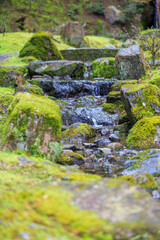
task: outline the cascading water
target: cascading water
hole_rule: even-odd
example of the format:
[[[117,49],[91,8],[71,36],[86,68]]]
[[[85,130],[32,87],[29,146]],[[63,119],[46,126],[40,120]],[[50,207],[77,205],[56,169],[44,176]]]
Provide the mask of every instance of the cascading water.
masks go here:
[[[154,0],[155,8],[155,13],[154,22],[154,26],[155,28],[159,28],[159,0]]]

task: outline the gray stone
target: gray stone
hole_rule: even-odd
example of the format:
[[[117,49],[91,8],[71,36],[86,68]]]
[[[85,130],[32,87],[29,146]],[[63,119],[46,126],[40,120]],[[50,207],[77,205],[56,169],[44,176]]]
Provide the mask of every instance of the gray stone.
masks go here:
[[[114,6],[110,6],[106,8],[105,18],[107,19],[109,23],[114,24],[118,21],[122,20],[121,19],[122,12]]]
[[[145,65],[145,61],[143,53],[139,46],[140,45],[134,45],[128,48],[124,48],[120,49],[116,56],[116,65],[118,69],[121,81],[122,80],[135,79],[139,79],[144,75],[146,70]]]
[[[118,150],[124,147],[123,146],[122,144],[117,142],[114,142],[109,144],[106,146],[114,151],[117,150]]]
[[[109,140],[113,142],[118,142],[119,141],[119,137],[115,134],[111,134],[109,137]]]
[[[103,152],[104,155],[107,156],[111,154],[111,149],[109,148],[100,148],[100,151]]]
[[[79,47],[83,45],[84,45],[84,28],[79,22],[75,22],[75,21],[73,22],[69,22],[62,26],[61,29],[61,35],[62,39],[66,40],[69,44],[70,45],[74,46],[75,47]]]
[[[28,66],[30,76],[37,75],[44,75],[46,74],[52,77],[55,76],[64,76],[68,75],[71,76],[75,76],[79,77],[84,75],[85,69],[84,63],[80,61],[70,61],[60,60],[58,61],[34,61],[29,64],[29,68]]]
[[[105,136],[110,133],[110,130],[107,128],[103,128],[101,131],[101,135],[104,136]]]
[[[120,50],[118,48],[112,49],[114,48],[107,49],[109,48],[77,48],[75,49],[65,49],[60,51],[64,59],[71,60],[89,61],[94,61],[96,59],[106,57],[115,57],[117,52]]]

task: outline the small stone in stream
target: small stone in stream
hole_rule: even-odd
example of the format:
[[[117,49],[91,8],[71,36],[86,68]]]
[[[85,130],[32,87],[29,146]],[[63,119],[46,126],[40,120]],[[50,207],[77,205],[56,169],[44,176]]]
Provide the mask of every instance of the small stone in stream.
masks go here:
[[[122,144],[117,142],[114,142],[109,144],[108,143],[107,147],[113,150],[118,150],[123,148],[123,145]]]
[[[111,154],[111,149],[109,148],[100,148],[100,151],[103,152],[104,155],[107,156]]]
[[[117,162],[117,158],[116,157],[112,155],[112,156],[108,158],[108,162],[110,163],[114,163]]]
[[[154,199],[160,199],[160,195],[159,191],[155,190],[153,192],[152,190],[152,195]]]
[[[96,158],[95,154],[90,155],[89,157],[85,158],[85,162],[86,161],[89,162],[87,161],[91,162],[95,160]]]
[[[71,144],[64,144],[63,147],[64,151],[66,149],[72,150],[76,150],[77,149],[75,145]]]
[[[84,156],[87,157],[91,156],[93,152],[93,150],[88,150],[88,149],[84,152]]]
[[[119,137],[115,134],[111,134],[109,137],[109,140],[113,142],[118,141],[119,141]]]
[[[73,152],[73,151],[69,149],[65,149],[64,148],[63,153],[68,152]]]
[[[111,141],[107,138],[103,139],[97,139],[93,142],[99,146],[97,147],[106,147]]]
[[[83,143],[83,145],[87,148],[92,148],[96,147],[96,144],[92,143]]]
[[[67,75],[63,77],[65,78],[63,79],[67,80],[71,80],[71,77],[68,75]]]
[[[20,234],[19,237],[26,240],[30,240],[30,233],[26,232],[24,232]]]
[[[101,135],[104,136],[105,136],[110,133],[110,130],[107,128],[103,128],[101,131]]]

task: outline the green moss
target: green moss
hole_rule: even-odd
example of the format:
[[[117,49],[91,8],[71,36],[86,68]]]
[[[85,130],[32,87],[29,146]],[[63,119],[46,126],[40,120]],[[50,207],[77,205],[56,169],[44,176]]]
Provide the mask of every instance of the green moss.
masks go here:
[[[99,36],[85,36],[84,38],[85,44],[86,42],[87,47],[93,47],[97,48],[98,46],[98,48],[105,47],[105,45],[110,45],[112,44],[117,46],[117,47],[121,46],[123,42],[120,41],[112,38],[107,38]]]
[[[109,103],[107,103],[103,105],[103,110],[109,113],[113,114],[117,113],[117,106],[115,104]]]
[[[146,173],[145,172],[145,176],[140,178],[139,181],[141,182],[140,185],[142,187],[146,189],[153,189],[151,190],[158,188],[158,185],[155,180],[154,176],[150,175],[152,174]]]
[[[115,58],[113,58],[109,57],[111,58],[106,58],[98,59],[92,62],[92,66],[93,74],[94,77],[104,77],[109,78],[114,77],[118,78],[118,73],[117,69],[115,65]]]
[[[122,86],[128,84],[126,85],[131,84],[137,84],[137,80],[132,80],[126,81],[128,80],[120,81],[120,80],[116,82],[112,85],[111,89],[112,87],[112,91],[120,91],[120,90]]]
[[[121,92],[119,91],[111,91],[107,96],[107,103],[115,103],[117,101],[121,100]]]
[[[43,32],[39,32],[39,33],[34,34],[26,43],[21,50],[19,54],[20,57],[24,57],[31,56],[39,60],[60,60],[62,59],[62,55],[61,54],[54,43],[51,34]]]
[[[29,84],[25,84],[25,85],[20,86],[16,88],[16,93],[19,92],[26,92],[38,95],[44,95],[44,93],[42,89],[36,85]]]
[[[84,163],[84,157],[81,155],[77,153],[73,152],[64,152],[66,153],[62,153],[61,156],[60,154],[57,160],[57,164],[58,163],[65,165],[65,164],[69,165],[80,164]]]
[[[14,91],[15,93],[14,89],[10,88],[8,88],[0,87],[0,110],[1,120],[2,118],[7,112],[9,106],[13,99]]]
[[[14,87],[16,85],[22,84],[26,82],[25,81],[24,78],[27,73],[27,69],[24,67],[14,68],[10,67],[10,68],[1,67],[0,70],[0,86],[5,87],[11,87],[9,86]]]
[[[5,120],[1,122],[1,141],[4,147],[8,149],[22,149],[27,151],[33,154],[38,154],[53,160],[57,157],[57,153],[61,153],[62,149],[60,142],[61,136],[61,116],[59,107],[57,106],[55,102],[43,96],[33,95],[27,93],[23,94],[21,93],[17,93],[14,98],[8,109],[8,112]],[[57,141],[57,145],[53,144]]]
[[[65,140],[74,139],[80,138],[87,139],[94,137],[96,135],[95,132],[94,128],[93,128],[87,124],[85,123],[75,123],[77,124],[72,124],[68,129],[63,132],[62,131],[62,136]]]
[[[160,126],[160,117],[158,116],[152,116],[154,117],[146,118],[142,119],[137,122],[131,129],[126,141],[126,144],[131,147],[139,149],[145,149],[155,147],[157,146],[157,141],[156,143],[155,139],[157,132],[156,126]]]

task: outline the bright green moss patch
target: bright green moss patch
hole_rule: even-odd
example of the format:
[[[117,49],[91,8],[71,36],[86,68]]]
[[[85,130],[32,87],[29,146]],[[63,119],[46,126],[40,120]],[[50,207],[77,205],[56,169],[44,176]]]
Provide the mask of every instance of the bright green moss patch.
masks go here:
[[[52,38],[52,35],[48,33],[43,32],[39,32],[34,34],[23,47],[20,52],[19,55],[21,57],[33,56],[35,58],[39,60],[60,60],[62,59],[62,55],[61,54],[57,48]]]
[[[61,116],[59,107],[57,106],[55,102],[43,96],[40,96],[27,93],[23,94],[18,92],[15,96],[11,104],[10,104],[6,118],[1,124],[1,140],[2,144],[5,149],[17,149],[24,150],[32,154],[37,154],[42,155],[48,159],[55,160],[62,151],[62,147],[60,143],[61,135]]]
[[[119,101],[117,101],[114,103],[106,103],[103,105],[101,106],[103,106],[103,110],[109,113],[114,114],[118,113],[119,111],[119,113],[123,111],[124,109],[122,102],[118,100]]]
[[[60,154],[57,160],[57,164],[58,163],[65,165],[68,164],[66,165],[70,165],[79,164],[77,165],[84,163],[84,157],[81,155],[77,153],[73,152],[67,152]]]
[[[145,149],[155,147],[157,147],[158,141],[157,137],[156,139],[157,131],[156,127],[160,126],[160,117],[158,116],[152,116],[154,117],[146,118],[142,119],[137,122],[131,129],[126,141],[126,144],[131,147],[139,149]],[[157,136],[158,138],[160,137],[158,136]]]
[[[109,92],[109,94],[107,96],[107,103],[115,103],[116,101],[120,101],[121,99],[121,92],[119,91],[113,91]]]
[[[62,136],[64,140],[69,140],[81,138],[84,139],[88,139],[94,137],[96,135],[95,132],[94,128],[93,128],[87,124],[85,123],[76,123],[74,124],[73,124],[66,130],[62,132]]]
[[[87,47],[93,47],[98,48],[96,47],[102,48],[106,46],[107,45],[116,45],[118,47],[122,45],[122,42],[113,38],[107,38],[99,36],[85,36],[84,38],[85,44],[86,42]]]
[[[43,91],[39,86],[30,84],[30,83],[23,85],[16,88],[16,93],[19,92],[26,92],[38,95],[44,95],[44,92]]]
[[[92,66],[93,74],[94,77],[104,77],[109,78],[113,77],[118,78],[118,73],[117,69],[115,65],[115,58],[102,58],[98,59],[92,62]]]

